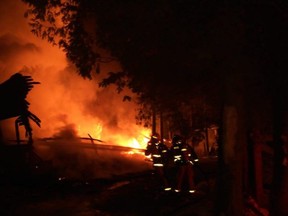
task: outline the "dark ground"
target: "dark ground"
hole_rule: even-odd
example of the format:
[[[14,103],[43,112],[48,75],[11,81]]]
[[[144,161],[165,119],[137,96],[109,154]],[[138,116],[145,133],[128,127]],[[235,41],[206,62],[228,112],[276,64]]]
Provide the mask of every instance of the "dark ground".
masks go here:
[[[201,167],[209,179],[207,182],[199,169],[196,177],[198,193],[194,194],[165,194],[159,190],[159,182],[151,170],[143,171],[139,173],[131,173],[112,177],[114,178],[84,180],[76,179],[59,179],[53,172],[33,173],[24,173],[11,174],[1,173],[0,188],[0,204],[0,216],[16,216],[20,215],[39,216],[83,215],[116,216],[167,215],[184,215],[207,216],[212,215],[213,207],[214,187],[214,183],[216,159],[211,158],[201,159]]]

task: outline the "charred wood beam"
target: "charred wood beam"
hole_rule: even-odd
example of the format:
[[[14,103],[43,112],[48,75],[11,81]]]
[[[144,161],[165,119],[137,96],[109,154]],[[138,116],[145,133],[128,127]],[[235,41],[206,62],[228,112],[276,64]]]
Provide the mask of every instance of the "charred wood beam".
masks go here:
[[[74,143],[69,142],[69,144],[67,144],[67,146],[92,149],[99,149],[106,150],[125,151],[131,151],[136,150],[142,152],[146,151],[145,150],[145,149],[136,148],[125,146],[116,145],[106,144],[95,144],[97,143],[92,144],[80,143],[76,143],[77,141],[77,136],[76,138],[72,140],[76,142]],[[44,141],[44,143],[39,143],[37,144],[48,145],[57,145],[57,141],[62,142],[68,141],[64,139],[66,138],[57,138],[50,137],[46,138],[37,139],[40,141]],[[91,140],[91,138],[85,137],[78,137],[79,141],[82,140]],[[102,143],[104,143],[104,141],[92,138],[94,140],[99,141]],[[53,144],[51,143],[52,141],[53,143]]]

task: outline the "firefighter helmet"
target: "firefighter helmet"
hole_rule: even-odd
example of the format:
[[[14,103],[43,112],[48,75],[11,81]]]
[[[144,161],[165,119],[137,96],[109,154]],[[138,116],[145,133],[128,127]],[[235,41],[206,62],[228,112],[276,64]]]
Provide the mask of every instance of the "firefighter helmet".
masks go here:
[[[175,146],[175,144],[179,144],[183,142],[183,140],[181,136],[179,135],[174,135],[172,139],[172,142]]]
[[[152,144],[156,144],[159,143],[159,140],[157,136],[153,135],[152,135],[149,142]]]

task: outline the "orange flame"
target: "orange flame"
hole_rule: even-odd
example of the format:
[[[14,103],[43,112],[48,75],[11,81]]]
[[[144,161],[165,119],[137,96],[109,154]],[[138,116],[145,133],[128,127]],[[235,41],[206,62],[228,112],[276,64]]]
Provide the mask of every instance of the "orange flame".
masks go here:
[[[53,136],[62,127],[66,125],[75,125],[76,135],[80,137],[88,137],[89,133],[93,138],[102,140],[108,143],[123,146],[132,147],[136,149],[142,149],[146,147],[150,130],[135,124],[135,105],[131,102],[122,102],[123,94],[117,95],[115,88],[100,89],[97,83],[101,77],[90,80],[85,80],[78,75],[75,68],[70,64],[66,58],[65,53],[57,47],[50,44],[46,41],[38,38],[30,32],[30,28],[27,21],[23,15],[26,9],[26,5],[20,1],[11,3],[10,1],[1,1],[0,7],[10,12],[0,14],[0,47],[3,42],[6,54],[0,55],[0,69],[1,74],[0,81],[7,79],[11,75],[19,71],[23,74],[32,76],[33,79],[41,83],[30,92],[27,99],[31,103],[29,110],[41,119],[41,129],[31,123],[33,128],[33,135],[37,138]],[[116,61],[111,63],[101,65],[101,73],[105,74],[110,71],[117,71],[121,70],[121,66]],[[131,94],[131,92],[125,90],[124,94]],[[10,130],[14,130],[13,123]]]

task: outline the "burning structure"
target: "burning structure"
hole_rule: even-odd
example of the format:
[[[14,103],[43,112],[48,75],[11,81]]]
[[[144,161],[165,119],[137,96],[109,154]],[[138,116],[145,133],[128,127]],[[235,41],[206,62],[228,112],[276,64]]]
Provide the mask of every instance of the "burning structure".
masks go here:
[[[64,54],[58,47],[52,46],[47,42],[35,37],[30,31],[27,21],[23,16],[26,8],[20,0],[17,4],[6,2],[1,2],[0,39],[0,76],[1,88],[7,85],[10,77],[22,79],[27,84],[26,89],[22,90],[23,98],[21,106],[17,104],[6,104],[5,110],[2,104],[1,113],[0,129],[2,141],[10,146],[20,145],[22,149],[25,143],[32,141],[32,126],[33,128],[33,155],[28,154],[36,160],[53,161],[54,165],[63,170],[62,175],[74,177],[101,177],[150,168],[150,164],[147,164],[141,151],[145,146],[151,130],[135,124],[135,103],[122,101],[123,95],[117,95],[112,87],[104,90],[98,87],[97,80],[86,80],[80,77],[75,73],[75,69],[67,60]],[[107,72],[112,68],[116,69],[120,67],[115,61],[109,64],[103,64],[102,69]],[[16,85],[11,92],[4,91],[2,96],[13,100],[12,94],[21,86]],[[17,108],[22,107],[27,114],[23,120],[22,113]],[[29,124],[28,118],[36,123],[40,128]],[[29,92],[34,84],[39,84],[36,90]],[[16,71],[21,71],[21,75],[13,75]],[[21,159],[26,160],[26,152]],[[28,140],[24,135],[28,131]],[[26,125],[26,130],[19,125]],[[11,157],[18,157],[14,153]],[[32,77],[37,81],[33,82]],[[29,101],[29,111],[27,101]],[[123,168],[119,167],[122,163]],[[36,117],[33,113],[37,113]]]

